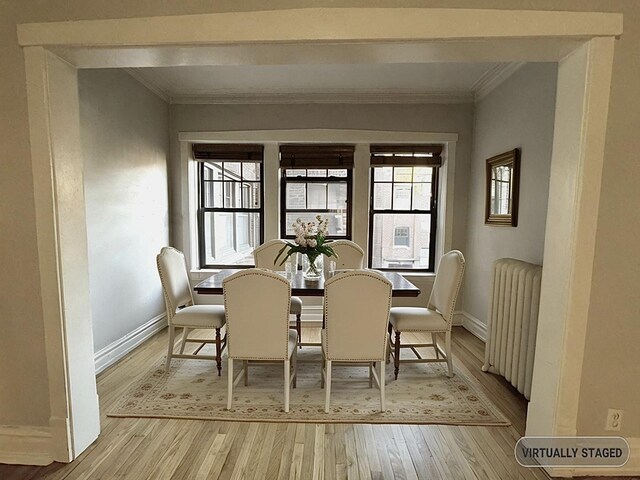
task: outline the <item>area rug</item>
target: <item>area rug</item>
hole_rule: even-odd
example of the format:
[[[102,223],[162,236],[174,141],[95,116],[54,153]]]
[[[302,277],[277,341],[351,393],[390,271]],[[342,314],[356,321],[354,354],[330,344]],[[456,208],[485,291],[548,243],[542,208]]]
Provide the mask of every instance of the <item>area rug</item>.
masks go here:
[[[485,395],[480,385],[457,369],[453,378],[446,377],[444,364],[402,364],[398,380],[393,379],[392,364],[387,364],[386,387],[386,412],[379,412],[379,390],[369,387],[367,366],[333,366],[330,414],[324,412],[325,391],[320,388],[321,354],[319,348],[305,348],[298,351],[298,373],[297,388],[291,390],[289,414],[283,411],[283,364],[250,366],[249,385],[245,387],[242,381],[234,388],[234,402],[232,411],[226,410],[227,390],[226,361],[223,362],[223,375],[218,377],[214,362],[198,360],[173,360],[169,372],[164,371],[164,361],[157,362],[124,394],[122,398],[107,414],[113,417],[136,417],[239,421],[317,423],[426,424],[501,426],[510,425],[509,421]],[[240,367],[239,362],[234,362],[236,372]]]

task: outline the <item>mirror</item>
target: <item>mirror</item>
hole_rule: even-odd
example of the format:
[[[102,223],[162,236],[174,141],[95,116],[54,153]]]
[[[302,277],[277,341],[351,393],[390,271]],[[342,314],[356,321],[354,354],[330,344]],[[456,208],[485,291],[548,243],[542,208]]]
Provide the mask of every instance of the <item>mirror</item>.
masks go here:
[[[486,162],[486,206],[485,223],[500,226],[517,226],[519,179],[519,149],[515,149],[490,158]]]

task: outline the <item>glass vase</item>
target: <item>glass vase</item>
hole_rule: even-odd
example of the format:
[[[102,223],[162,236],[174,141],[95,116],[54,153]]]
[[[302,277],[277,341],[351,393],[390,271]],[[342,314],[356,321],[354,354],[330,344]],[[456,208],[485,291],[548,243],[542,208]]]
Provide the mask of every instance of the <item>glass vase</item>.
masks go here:
[[[307,280],[318,280],[322,276],[323,266],[323,254],[303,254],[303,277]]]

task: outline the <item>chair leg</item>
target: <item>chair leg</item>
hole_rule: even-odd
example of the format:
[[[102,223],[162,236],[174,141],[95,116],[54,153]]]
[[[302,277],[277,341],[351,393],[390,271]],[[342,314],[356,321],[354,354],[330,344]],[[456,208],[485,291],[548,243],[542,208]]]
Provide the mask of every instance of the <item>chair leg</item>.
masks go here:
[[[381,408],[381,412],[385,412],[385,386],[386,382],[385,375],[385,362],[380,362],[380,379],[379,377],[380,385],[380,396]]]
[[[296,328],[298,340],[298,345],[300,349],[302,348],[301,341],[302,343],[301,334],[301,314],[296,314]]]
[[[221,376],[221,368],[222,370],[221,361],[221,354],[222,356],[221,347],[221,341],[220,328],[216,328],[215,330],[216,332],[215,336],[216,344],[216,363],[218,372],[218,376]]]
[[[325,379],[326,365],[326,361],[324,357],[324,351],[323,353],[323,357],[321,365],[321,389],[325,387]]]
[[[437,333],[433,333],[431,334],[432,338],[432,342],[434,346],[435,353],[436,359],[439,359],[439,351],[437,347]]]
[[[373,388],[373,363],[369,363],[369,388]]]
[[[234,380],[233,377],[233,360],[232,358],[228,358],[228,393],[227,410],[231,410],[232,405],[233,387]]]
[[[396,331],[395,334],[395,341],[394,348],[395,346],[394,357],[394,375],[396,380],[397,380],[399,371],[400,361],[400,349],[401,345],[400,340],[401,332]]]
[[[245,360],[243,362],[243,367],[244,385],[247,386],[248,386],[248,362],[249,361]]]
[[[451,330],[448,330],[445,335],[445,347],[446,357],[448,368],[448,377],[452,378],[453,374],[452,356],[451,347]]]
[[[190,328],[184,327],[183,330],[181,343],[180,348],[180,354],[184,354],[184,349],[186,345],[186,341],[188,337],[189,333],[193,330]]]
[[[295,349],[294,348],[292,355],[293,378],[293,385],[292,383],[293,388],[297,388],[297,353]]]
[[[175,336],[175,327],[171,325],[169,325],[169,335],[168,350],[165,368],[167,372],[170,368],[170,364],[174,348]]]
[[[331,382],[332,362],[328,360],[326,362],[326,381],[325,386],[326,390],[325,397],[325,412],[329,414],[330,400]]]
[[[388,324],[388,332],[386,356],[386,363],[390,363],[391,351],[391,342],[392,328],[391,324]]]
[[[285,413],[289,413],[289,399],[290,377],[290,361],[286,360],[284,363],[284,407]]]

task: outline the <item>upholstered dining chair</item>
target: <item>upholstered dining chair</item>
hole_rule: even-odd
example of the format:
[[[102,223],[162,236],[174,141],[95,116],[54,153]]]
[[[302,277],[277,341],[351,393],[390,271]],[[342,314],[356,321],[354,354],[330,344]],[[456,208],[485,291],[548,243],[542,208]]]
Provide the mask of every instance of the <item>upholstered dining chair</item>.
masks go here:
[[[227,409],[232,409],[233,388],[244,372],[245,386],[248,382],[248,369],[250,361],[265,362],[284,362],[284,411],[289,412],[289,394],[291,383],[295,389],[296,373],[296,351],[297,337],[296,330],[289,330],[289,316],[291,292],[290,283],[283,277],[269,270],[252,268],[234,274],[224,280],[223,284],[224,300],[227,324],[228,351],[228,398]],[[243,368],[234,379],[234,360],[243,360]]]
[[[163,247],[156,258],[157,266],[162,286],[166,309],[169,334],[169,343],[165,369],[169,370],[171,358],[183,358],[216,360],[218,375],[221,375],[221,356],[226,343],[226,334],[223,340],[220,333],[225,324],[225,316],[224,307],[220,305],[195,305],[189,281],[187,267],[183,253],[171,247]],[[215,340],[195,339],[189,338],[189,334],[195,329],[215,329]],[[216,343],[216,355],[197,355],[201,348],[208,343]],[[183,327],[179,353],[175,354],[175,327]],[[185,345],[190,342],[203,344],[193,354],[184,354]]]
[[[283,269],[279,264],[283,256],[276,263],[276,257],[285,244],[283,240],[275,239],[266,242],[254,249],[253,253],[255,268],[263,268],[276,271]],[[295,324],[298,337],[298,344],[301,349],[301,341],[301,315],[303,304],[302,300],[298,297],[292,295],[290,314],[295,315],[296,319]]]
[[[325,397],[325,411],[329,413],[333,362],[363,364],[369,365],[369,387],[372,388],[374,379],[380,391],[380,410],[385,412],[385,364],[388,340],[387,328],[392,295],[392,284],[384,277],[376,272],[368,270],[355,270],[337,274],[325,282],[325,301],[324,305],[325,327],[321,332],[323,357],[322,384],[326,390]],[[379,377],[375,370],[375,363],[379,363],[380,371]]]
[[[336,240],[330,243],[330,244],[337,256],[325,257],[323,266],[325,275],[325,278],[329,278],[329,266],[330,262],[334,261],[336,270],[353,269],[359,269],[363,268],[365,254],[363,249],[355,242],[348,240]]]
[[[453,376],[453,369],[451,351],[451,329],[455,305],[464,274],[465,260],[463,255],[460,251],[454,250],[443,255],[440,260],[430,297],[426,308],[420,307],[392,307],[390,314],[389,330],[392,340],[390,346],[393,351],[395,379],[398,377],[400,363],[407,362],[415,363],[436,362],[446,362],[448,367],[448,377]],[[432,343],[428,344],[401,344],[401,332],[412,332],[431,333]],[[436,359],[431,358],[427,359],[421,357],[416,349],[422,347],[434,347]],[[417,359],[400,360],[400,354],[401,348],[410,348],[414,353]],[[445,335],[445,347],[443,352],[437,342],[439,333]]]

